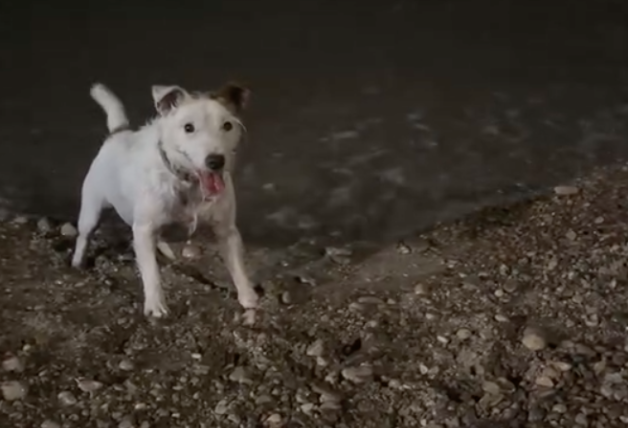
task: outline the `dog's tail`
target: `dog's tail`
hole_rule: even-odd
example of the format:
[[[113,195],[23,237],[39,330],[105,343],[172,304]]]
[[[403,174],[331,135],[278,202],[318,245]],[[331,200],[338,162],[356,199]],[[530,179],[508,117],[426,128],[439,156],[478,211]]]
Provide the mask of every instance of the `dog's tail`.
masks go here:
[[[111,134],[125,130],[129,128],[129,122],[123,105],[119,98],[108,88],[104,85],[100,83],[92,85],[90,92],[91,97],[103,108],[107,116],[107,126],[110,134]]]

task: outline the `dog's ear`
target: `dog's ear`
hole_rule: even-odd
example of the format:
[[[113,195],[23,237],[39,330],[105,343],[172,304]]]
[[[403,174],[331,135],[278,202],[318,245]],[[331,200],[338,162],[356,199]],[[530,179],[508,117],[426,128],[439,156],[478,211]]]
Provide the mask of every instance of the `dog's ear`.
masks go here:
[[[218,91],[211,93],[211,97],[222,103],[229,109],[236,114],[240,114],[248,105],[250,98],[251,92],[245,85],[234,82],[229,82],[221,87]]]
[[[183,100],[187,93],[184,89],[178,86],[166,86],[154,85],[152,88],[152,94],[156,109],[161,115],[165,115],[176,107]]]

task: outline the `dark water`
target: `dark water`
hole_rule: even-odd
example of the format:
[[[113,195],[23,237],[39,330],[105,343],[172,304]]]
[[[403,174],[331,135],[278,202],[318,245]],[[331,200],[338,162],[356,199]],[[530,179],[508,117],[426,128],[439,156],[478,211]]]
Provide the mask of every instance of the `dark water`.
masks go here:
[[[136,125],[152,114],[150,85],[175,83],[194,89],[211,89],[232,78],[246,80],[255,91],[247,119],[250,137],[242,156],[237,179],[241,227],[249,241],[268,244],[293,240],[305,235],[335,234],[344,239],[384,240],[505,198],[526,194],[625,156],[628,114],[628,8],[621,1],[486,1],[476,0],[331,2],[318,0],[266,1],[131,3],[124,7],[47,4],[19,3],[1,10],[0,193],[12,207],[34,213],[75,219],[81,180],[105,133],[105,117],[88,95],[91,82],[104,81],[123,99]]]

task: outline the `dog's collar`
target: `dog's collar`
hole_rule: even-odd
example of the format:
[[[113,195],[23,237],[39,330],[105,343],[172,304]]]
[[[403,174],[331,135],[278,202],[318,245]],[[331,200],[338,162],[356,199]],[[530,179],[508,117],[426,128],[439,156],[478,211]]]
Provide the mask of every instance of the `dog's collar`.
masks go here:
[[[164,164],[170,173],[171,173],[180,180],[190,184],[194,181],[192,174],[174,166],[168,157],[164,149],[163,150],[163,145],[161,140],[159,140],[158,145],[158,150],[161,158]]]

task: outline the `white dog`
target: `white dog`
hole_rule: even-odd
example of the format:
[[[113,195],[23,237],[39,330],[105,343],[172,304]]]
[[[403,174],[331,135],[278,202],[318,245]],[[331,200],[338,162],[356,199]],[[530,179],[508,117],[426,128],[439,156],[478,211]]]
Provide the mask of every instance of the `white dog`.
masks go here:
[[[161,227],[176,222],[188,224],[191,233],[196,229],[197,219],[206,220],[211,224],[222,247],[222,256],[236,287],[240,304],[245,308],[255,308],[258,302],[258,297],[245,270],[241,237],[235,223],[236,213],[236,198],[231,176],[238,144],[245,130],[238,116],[246,105],[250,94],[249,90],[236,84],[228,84],[216,93],[208,94],[189,93],[179,86],[153,86],[152,93],[158,116],[139,130],[131,131],[122,102],[103,84],[95,84],[91,89],[91,96],[106,112],[109,135],[91,165],[83,184],[78,229],[79,233],[72,262],[73,267],[81,266],[90,235],[97,225],[103,208],[113,207],[124,221],[132,227],[134,248],[143,283],[144,295],[144,314],[158,317],[166,315],[168,311],[160,281],[160,273],[156,258],[156,248],[171,258],[175,257],[169,247],[158,238]]]

